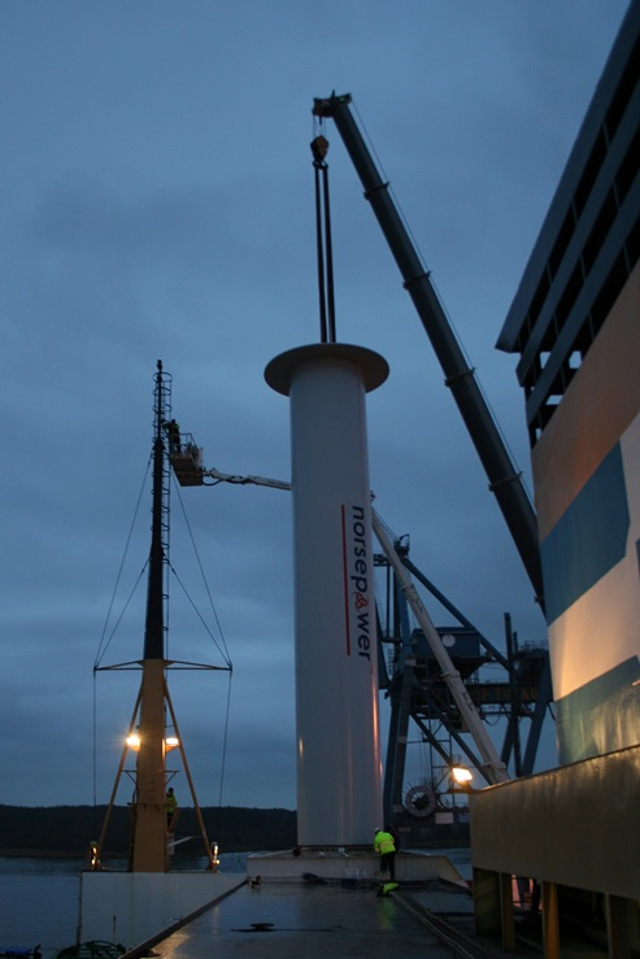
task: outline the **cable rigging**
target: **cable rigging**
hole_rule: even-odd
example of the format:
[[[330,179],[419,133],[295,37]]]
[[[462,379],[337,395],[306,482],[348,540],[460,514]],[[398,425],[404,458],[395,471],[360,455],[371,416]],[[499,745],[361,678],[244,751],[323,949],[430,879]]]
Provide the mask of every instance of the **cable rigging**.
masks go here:
[[[210,630],[181,583],[183,590],[190,601],[210,636],[213,642],[225,661],[230,670],[233,668],[223,630],[213,599],[197,547],[190,522],[186,513],[183,499],[180,492],[179,484],[176,481],[176,487],[184,521],[194,552],[201,575],[203,583],[209,602],[210,607],[216,623],[224,649],[221,648]],[[178,579],[177,573],[169,563],[171,570]]]
[[[94,665],[94,670],[98,667],[117,629],[137,587],[148,566],[148,558],[145,563],[119,617],[106,642],[105,638],[112,612],[133,533],[147,481],[152,461],[152,454],[150,454],[147,464],[125,545],[121,561],[116,578],[107,614],[99,642]]]

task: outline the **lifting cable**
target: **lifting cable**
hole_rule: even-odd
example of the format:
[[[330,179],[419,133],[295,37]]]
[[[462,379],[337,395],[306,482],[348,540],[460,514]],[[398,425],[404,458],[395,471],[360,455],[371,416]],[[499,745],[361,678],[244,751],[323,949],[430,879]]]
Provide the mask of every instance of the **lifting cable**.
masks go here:
[[[312,153],[315,178],[315,201],[320,320],[321,343],[336,342],[333,271],[328,173],[328,165],[325,159],[329,146],[328,140],[319,134],[310,144]]]

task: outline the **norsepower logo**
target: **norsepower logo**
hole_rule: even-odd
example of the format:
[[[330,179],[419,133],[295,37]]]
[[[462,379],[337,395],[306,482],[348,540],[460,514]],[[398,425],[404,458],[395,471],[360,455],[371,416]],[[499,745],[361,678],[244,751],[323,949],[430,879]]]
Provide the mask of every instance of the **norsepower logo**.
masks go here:
[[[368,546],[367,527],[365,521],[365,508],[361,505],[343,504],[341,508],[342,522],[344,585],[346,629],[346,653],[348,657],[354,653],[370,662],[371,634],[371,601],[369,575],[370,552]]]

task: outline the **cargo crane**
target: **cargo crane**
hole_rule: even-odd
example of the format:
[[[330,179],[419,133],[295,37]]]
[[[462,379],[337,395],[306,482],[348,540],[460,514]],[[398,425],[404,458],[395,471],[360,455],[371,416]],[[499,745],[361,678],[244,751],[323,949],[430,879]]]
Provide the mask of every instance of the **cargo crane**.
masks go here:
[[[536,643],[519,643],[509,615],[505,614],[506,655],[494,646],[409,558],[409,537],[394,538],[391,564],[385,552],[374,555],[374,563],[386,580],[386,595],[379,604],[379,686],[391,704],[383,792],[384,817],[400,831],[408,833],[413,846],[440,840],[467,840],[466,807],[450,800],[450,773],[452,766],[463,763],[476,768],[489,783],[497,781],[486,768],[463,711],[449,689],[447,674],[451,668],[457,673],[481,723],[496,725],[501,718],[504,732],[500,758],[506,770],[511,763],[515,777],[532,772],[551,691],[547,648]],[[390,573],[399,563],[453,618],[434,628],[452,666],[444,669],[421,625],[411,628],[404,579]],[[410,720],[416,725],[423,753],[428,753],[429,773],[405,786]]]

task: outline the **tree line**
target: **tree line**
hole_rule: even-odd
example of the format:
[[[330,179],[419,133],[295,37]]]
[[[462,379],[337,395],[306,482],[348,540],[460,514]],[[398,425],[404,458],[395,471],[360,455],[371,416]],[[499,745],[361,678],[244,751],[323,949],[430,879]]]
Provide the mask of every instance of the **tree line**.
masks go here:
[[[29,807],[0,805],[0,855],[12,856],[85,857],[91,842],[99,840],[107,810],[107,806],[73,806]],[[296,812],[278,808],[265,809],[227,806],[200,808],[209,842],[218,842],[222,852],[269,851],[292,848],[296,845]],[[131,833],[131,808],[126,806],[113,806],[102,850],[102,859],[127,857]],[[200,854],[202,847],[195,809],[181,806],[175,828],[176,839],[192,836],[197,838],[176,846],[176,856],[191,856]]]

